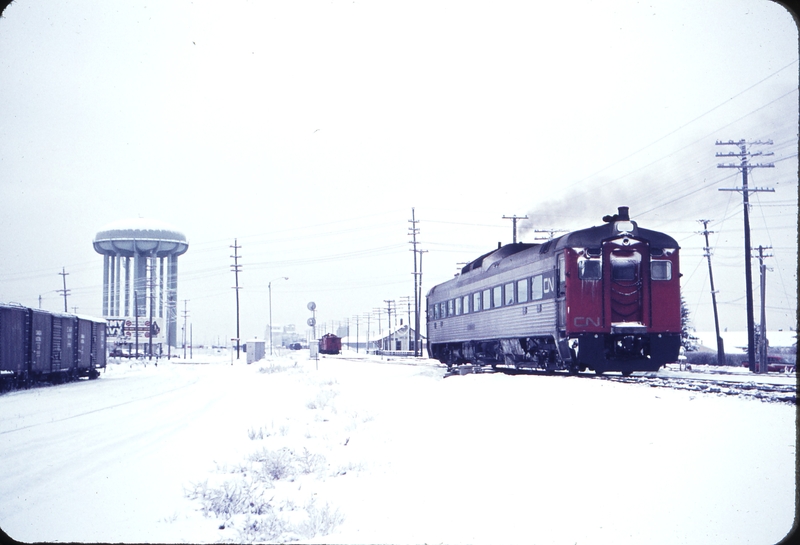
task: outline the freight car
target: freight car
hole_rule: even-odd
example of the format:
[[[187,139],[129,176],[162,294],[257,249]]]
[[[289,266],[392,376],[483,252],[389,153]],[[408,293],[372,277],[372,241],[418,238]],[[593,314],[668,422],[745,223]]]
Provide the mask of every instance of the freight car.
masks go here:
[[[323,354],[339,354],[341,350],[341,338],[331,333],[325,335],[320,339],[319,344],[319,352]]]
[[[3,387],[11,385],[24,386],[36,381],[61,382],[86,377],[93,379],[100,375],[98,370],[106,368],[106,325],[104,320],[81,315],[49,312],[13,304],[0,304],[0,379]]]
[[[663,233],[642,228],[629,218],[628,207],[619,207],[617,215],[603,217],[605,224],[569,233],[541,244],[512,243],[485,254],[465,266],[455,278],[434,287],[427,293],[428,354],[451,368],[461,364],[490,365],[494,368],[560,370],[576,373],[589,369],[599,373],[618,371],[626,375],[636,371],[655,371],[665,364],[677,361],[681,342],[679,246],[675,239]]]

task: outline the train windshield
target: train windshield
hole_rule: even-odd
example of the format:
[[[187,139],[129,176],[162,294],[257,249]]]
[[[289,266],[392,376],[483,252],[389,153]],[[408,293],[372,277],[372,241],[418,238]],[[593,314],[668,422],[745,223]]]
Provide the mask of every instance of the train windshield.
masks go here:
[[[631,281],[636,280],[636,263],[623,261],[614,263],[612,269],[612,276],[614,280]]]

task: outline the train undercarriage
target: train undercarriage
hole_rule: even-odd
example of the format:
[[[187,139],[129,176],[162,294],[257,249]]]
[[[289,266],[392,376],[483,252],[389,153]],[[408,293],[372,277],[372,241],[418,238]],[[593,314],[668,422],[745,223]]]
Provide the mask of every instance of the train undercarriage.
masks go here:
[[[431,344],[431,356],[447,365],[450,371],[460,365],[489,366],[495,369],[538,370],[549,372],[564,371],[574,374],[588,369],[600,374],[607,372],[621,372],[624,376],[636,371],[656,371],[666,363],[677,361],[681,338],[676,334],[581,334],[556,340],[554,335]]]

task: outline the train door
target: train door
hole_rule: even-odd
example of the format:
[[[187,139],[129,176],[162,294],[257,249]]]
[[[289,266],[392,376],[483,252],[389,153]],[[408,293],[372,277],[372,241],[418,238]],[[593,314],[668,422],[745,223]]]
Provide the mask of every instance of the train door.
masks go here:
[[[63,343],[64,339],[63,332],[63,319],[59,316],[54,316],[52,320],[52,352],[51,367],[50,371],[53,373],[59,373],[62,367],[63,349]]]
[[[608,322],[612,324],[625,323],[647,325],[649,312],[647,282],[649,278],[649,249],[647,244],[625,238],[606,242],[604,246],[604,276],[607,280],[606,291],[608,304],[606,308]]]
[[[565,255],[562,251],[557,257],[557,268],[556,273],[557,285],[556,292],[557,314],[557,328],[560,336],[565,336],[566,332],[566,280]]]
[[[75,338],[76,352],[76,364],[79,374],[87,375],[92,366],[91,348],[92,336],[92,323],[84,319],[78,319]]]
[[[51,371],[51,367],[52,357],[51,353],[52,341],[52,314],[38,310],[31,310],[31,372],[40,375],[48,375]]]

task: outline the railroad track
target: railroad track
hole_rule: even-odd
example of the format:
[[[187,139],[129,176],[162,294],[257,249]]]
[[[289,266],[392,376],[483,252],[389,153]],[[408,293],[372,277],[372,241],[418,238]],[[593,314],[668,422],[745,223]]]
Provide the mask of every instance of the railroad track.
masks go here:
[[[796,405],[796,384],[774,384],[752,381],[745,382],[725,379],[721,377],[694,377],[690,378],[680,377],[668,377],[647,375],[643,376],[632,375],[627,377],[610,375],[592,377],[601,380],[628,383],[646,384],[652,387],[662,387],[723,396],[730,395],[760,400],[760,401],[785,403]]]
[[[448,370],[445,365],[435,365],[445,371],[444,377],[472,374],[486,374],[495,373],[557,376],[628,383],[645,384],[655,388],[669,388],[696,392],[700,394],[724,396],[735,396],[767,402],[787,403],[796,406],[796,384],[772,384],[761,382],[728,379],[724,373],[704,373],[691,377],[678,377],[660,376],[655,373],[635,373],[627,377],[616,374],[597,375],[591,372],[583,372],[573,376],[561,371],[548,373],[542,370],[514,369],[500,368],[494,369],[489,365],[461,365]],[[429,360],[418,361],[412,358],[388,357],[381,363],[431,367]],[[367,360],[366,358],[341,358],[357,361]]]
[[[565,372],[546,372],[541,370],[493,369],[489,366],[475,366],[465,365],[457,367],[446,373],[444,377],[476,373],[489,373],[500,372],[514,375],[518,374],[574,377],[583,379],[602,380],[625,383],[644,384],[656,388],[669,388],[722,396],[736,396],[753,399],[765,402],[775,402],[796,405],[796,384],[772,384],[754,381],[746,381],[726,379],[725,375],[688,377],[677,377],[659,376],[654,373],[638,374],[627,376],[605,374],[601,375],[586,372],[575,375],[570,375]]]

